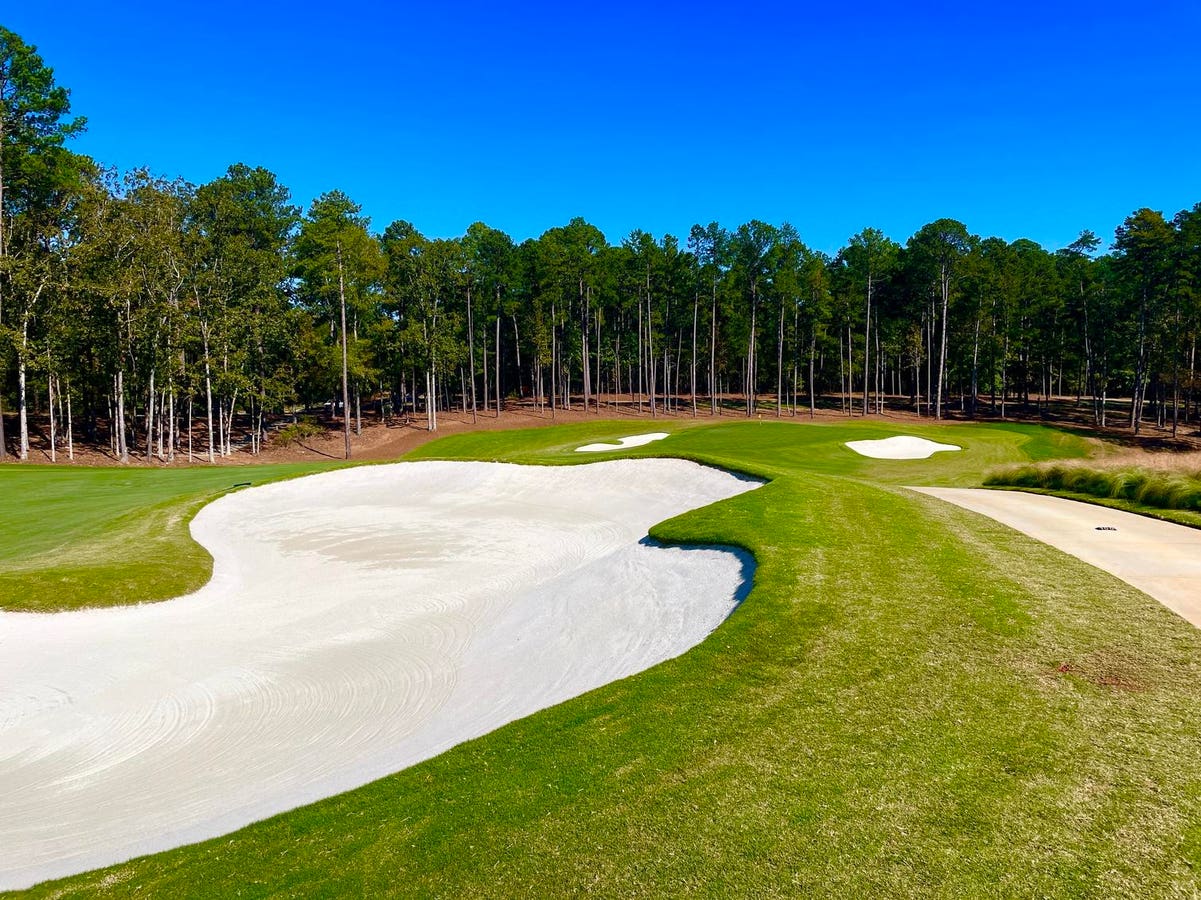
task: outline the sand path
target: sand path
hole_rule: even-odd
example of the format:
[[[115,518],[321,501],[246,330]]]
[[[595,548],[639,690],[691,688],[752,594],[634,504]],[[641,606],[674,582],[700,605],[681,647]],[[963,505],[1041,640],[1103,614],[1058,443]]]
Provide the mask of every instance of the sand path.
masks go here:
[[[1201,530],[1091,504],[1057,497],[1014,491],[925,487],[912,489],[984,515],[1068,553],[1133,585],[1197,627],[1201,627]]]
[[[191,532],[214,555],[214,578],[198,593],[160,604],[48,615],[0,613],[0,888],[15,888],[228,832],[263,817],[364,784],[540,709],[678,655],[705,638],[731,611],[749,578],[749,559],[725,550],[661,548],[640,541],[653,523],[758,486],[730,474],[679,460],[644,459],[568,467],[432,462],[342,470],[228,495],[199,512]]]

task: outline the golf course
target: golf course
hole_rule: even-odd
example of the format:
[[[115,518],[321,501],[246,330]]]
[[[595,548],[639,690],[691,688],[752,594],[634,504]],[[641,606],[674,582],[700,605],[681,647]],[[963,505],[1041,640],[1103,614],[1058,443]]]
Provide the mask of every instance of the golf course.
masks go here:
[[[153,469],[0,467],[0,653],[14,653],[18,625],[172,610],[225,583],[224,554],[195,542],[217,515],[231,552],[252,546],[261,498],[285,497],[290,554],[316,511],[353,486],[355,510],[424,497],[445,517],[466,515],[456,501],[437,506],[440,486],[483,498],[492,472],[516,472],[523,502],[553,507],[562,465],[603,510],[610,492],[680,498],[646,503],[646,565],[677,547],[733,548],[753,558],[749,586],[695,637],[580,693],[486,731],[388,775],[371,769],[358,786],[209,839],[32,887],[27,896],[664,896],[1183,896],[1197,893],[1201,846],[1201,636],[1195,627],[1125,581],[982,515],[908,488],[978,488],[996,468],[1095,455],[1099,443],[1041,425],[751,421],[719,423],[666,418],[653,426],[664,437],[639,443],[629,420],[459,434],[422,445],[397,465],[346,467],[328,464]],[[285,606],[319,602],[326,565],[300,569],[305,587],[283,585],[287,567],[311,564],[286,554],[265,568],[258,593],[280,583],[276,622],[290,622]],[[0,762],[14,772],[39,750],[5,742],[34,698],[0,688]],[[958,448],[920,458],[872,458],[846,445],[902,437]],[[279,738],[286,756],[300,758],[333,726],[312,716]],[[594,572],[576,583],[571,610],[620,592],[620,577]],[[384,520],[369,551],[389,560],[429,550],[409,533],[390,542]],[[491,571],[474,550],[469,558],[440,560],[439,579],[465,583]],[[582,555],[554,570],[555,590],[536,595],[548,604],[598,557]],[[224,750],[204,742],[171,779],[198,778]],[[513,566],[553,554],[554,519]],[[390,498],[382,486],[404,471],[437,473]],[[148,705],[171,688],[146,667],[139,690]],[[67,789],[81,791],[120,761],[98,760]],[[347,659],[365,640],[343,613]],[[0,819],[0,847],[10,846],[22,824]],[[232,657],[220,663],[251,683],[254,667]],[[51,824],[59,838],[86,833],[85,822]],[[680,568],[696,587],[728,576]],[[230,635],[252,642],[231,606]],[[374,604],[411,602],[382,590]],[[247,734],[269,754],[271,734]],[[640,606],[634,589],[621,618]],[[530,653],[550,669],[557,657]]]

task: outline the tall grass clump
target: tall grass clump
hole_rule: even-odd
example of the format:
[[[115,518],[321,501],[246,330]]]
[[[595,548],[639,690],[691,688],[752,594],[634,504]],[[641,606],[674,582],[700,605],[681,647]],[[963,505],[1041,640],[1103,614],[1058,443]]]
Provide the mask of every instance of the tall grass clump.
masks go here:
[[[1129,502],[1136,505],[1159,509],[1201,511],[1201,472],[1184,470],[1179,471],[1163,468],[1090,466],[1082,464],[1051,463],[1014,466],[996,470],[988,474],[984,480],[985,485],[1027,488],[1084,495]]]

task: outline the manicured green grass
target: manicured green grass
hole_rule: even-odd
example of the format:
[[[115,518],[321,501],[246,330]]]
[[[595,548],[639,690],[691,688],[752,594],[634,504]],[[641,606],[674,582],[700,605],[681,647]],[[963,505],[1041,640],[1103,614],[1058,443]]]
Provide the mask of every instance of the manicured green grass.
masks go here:
[[[200,507],[243,482],[261,483],[320,470],[329,465],[293,464],[252,467],[165,469],[28,466],[0,466],[0,609],[44,612],[168,599],[201,587],[211,575],[211,558],[188,534],[188,524]]]
[[[1175,896],[1201,892],[1201,638],[1196,630],[1126,584],[982,517],[899,487],[906,483],[978,484],[984,470],[999,463],[1082,454],[1081,441],[1043,428],[782,424],[754,422],[687,429],[631,455],[679,454],[772,477],[758,490],[660,524],[653,533],[666,540],[728,543],[751,548],[758,561],[753,592],[705,643],[673,661],[517,722],[396,775],[216,839],[38,888],[37,896],[411,896],[415,897],[604,896]],[[422,448],[414,457],[507,459],[546,464],[585,462],[570,449],[584,441],[633,433],[628,423],[454,437]],[[902,432],[962,445],[967,452],[908,462],[868,460],[848,452],[842,441]]]
[[[1032,425],[899,425],[876,421],[812,424],[802,420],[735,420],[710,426],[688,419],[633,423],[613,421],[506,432],[466,432],[418,447],[406,459],[493,459],[530,464],[582,464],[604,459],[671,455],[771,477],[785,477],[799,473],[853,476],[895,484],[949,484],[978,485],[985,470],[1009,462],[1085,456],[1089,445],[1069,433]],[[963,447],[965,452],[941,452],[926,460],[877,460],[862,456],[843,446],[848,441],[878,439],[904,433]],[[576,453],[577,446],[652,431],[669,432],[670,438],[619,452]]]

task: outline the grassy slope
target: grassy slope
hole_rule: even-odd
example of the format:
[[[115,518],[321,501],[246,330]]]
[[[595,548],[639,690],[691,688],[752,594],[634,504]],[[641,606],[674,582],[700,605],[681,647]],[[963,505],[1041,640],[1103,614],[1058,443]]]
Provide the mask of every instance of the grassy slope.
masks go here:
[[[49,611],[167,599],[199,588],[211,575],[211,557],[190,538],[187,525],[204,504],[244,481],[262,482],[316,471],[329,465],[292,464],[255,467],[166,469],[0,466],[0,610]]]
[[[708,641],[679,659],[535,715],[399,774],[220,838],[39,888],[38,895],[309,896],[388,894],[412,896],[625,895],[1009,895],[1067,896],[1195,893],[1201,854],[1201,715],[1197,698],[1201,640],[1196,630],[1113,578],[978,516],[897,488],[900,483],[973,484],[992,463],[1082,452],[1074,440],[1039,428],[905,428],[906,432],[963,444],[969,452],[914,462],[867,461],[838,446],[842,440],[893,433],[881,425],[800,427],[755,422],[689,430],[638,453],[679,453],[775,476],[765,488],[661,524],[655,532],[667,540],[723,541],[753,548],[759,562],[753,594]],[[564,463],[581,461],[568,450],[580,441],[630,432],[611,424],[529,432],[465,435],[423,448],[419,455]]]

